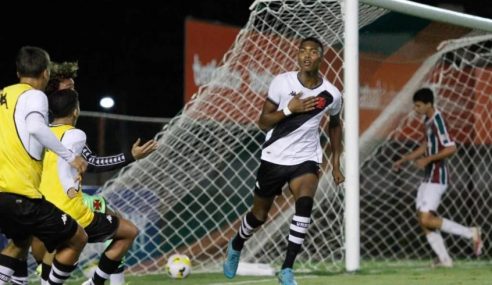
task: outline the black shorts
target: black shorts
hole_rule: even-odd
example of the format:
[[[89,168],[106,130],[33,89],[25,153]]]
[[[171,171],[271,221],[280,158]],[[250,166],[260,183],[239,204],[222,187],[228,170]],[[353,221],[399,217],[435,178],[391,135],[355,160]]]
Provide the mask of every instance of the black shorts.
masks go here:
[[[88,242],[91,243],[103,242],[107,240],[112,239],[119,225],[119,221],[118,217],[106,214],[95,212],[94,214],[94,218],[90,224],[85,228],[85,232],[87,233],[88,237]]]
[[[266,161],[262,160],[257,174],[257,179],[254,192],[257,195],[261,197],[267,198],[282,194],[282,187],[293,179],[307,173],[312,173],[318,176],[320,171],[318,162],[308,161],[295,165],[279,165]]]
[[[14,240],[24,240],[31,236],[35,236],[41,240],[45,245],[48,251],[51,252],[55,249],[62,243],[70,239],[76,232],[78,225],[71,217],[60,210],[54,205],[42,198],[38,199],[33,199],[20,195],[0,192],[0,227],[6,236]]]

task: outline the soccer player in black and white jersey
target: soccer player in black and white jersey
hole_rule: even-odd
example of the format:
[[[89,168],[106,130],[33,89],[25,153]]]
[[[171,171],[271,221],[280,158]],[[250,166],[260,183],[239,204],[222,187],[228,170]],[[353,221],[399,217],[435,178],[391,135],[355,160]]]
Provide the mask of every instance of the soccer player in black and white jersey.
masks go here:
[[[448,185],[448,172],[446,163],[446,159],[452,156],[457,150],[455,144],[447,130],[447,128],[441,112],[434,107],[434,95],[432,90],[428,88],[422,88],[413,95],[414,111],[420,115],[424,115],[425,139],[420,146],[394,163],[393,170],[398,171],[401,167],[402,163],[409,161],[414,161],[415,166],[420,169],[425,169],[425,174],[424,181],[419,185],[416,201],[416,208],[420,225],[426,236],[427,240],[438,257],[437,261],[433,262],[433,266],[446,267],[452,267],[453,263],[451,258],[448,253],[442,237],[440,231],[460,236],[469,239],[472,243],[475,255],[480,255],[482,248],[481,231],[479,227],[467,227],[445,218],[439,217],[437,212],[442,196],[446,190]]]
[[[325,113],[330,114],[329,131],[332,153],[332,174],[336,184],[342,183],[345,179],[340,169],[340,163],[342,128],[339,115],[342,107],[341,93],[334,85],[320,75],[319,71],[323,55],[323,46],[319,40],[309,36],[301,41],[297,57],[300,70],[283,73],[275,77],[271,83],[258,124],[262,130],[267,131],[266,138],[262,148],[261,162],[257,175],[252,209],[243,217],[241,226],[235,236],[228,244],[226,260],[224,264],[224,275],[232,279],[236,274],[240,254],[244,244],[262,224],[264,224],[276,196],[281,195],[283,186],[287,183],[289,188],[295,199],[295,212],[290,227],[286,256],[278,277],[282,285],[296,285],[292,269],[295,259],[301,248],[311,221],[310,217],[313,206],[313,198],[317,189],[319,177],[319,165],[322,161],[322,154],[319,129],[321,120]]]

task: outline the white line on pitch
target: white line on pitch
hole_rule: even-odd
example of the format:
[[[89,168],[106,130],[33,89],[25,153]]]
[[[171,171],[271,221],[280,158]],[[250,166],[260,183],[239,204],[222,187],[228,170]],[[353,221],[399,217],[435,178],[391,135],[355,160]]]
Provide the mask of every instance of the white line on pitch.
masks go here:
[[[276,280],[276,277],[271,277],[273,278],[256,280],[246,281],[231,282],[217,283],[212,283],[208,285],[241,285],[256,284],[268,282],[273,282],[271,281]],[[314,275],[310,275],[308,276],[304,276],[296,277],[296,280],[303,279],[316,278],[319,276]]]

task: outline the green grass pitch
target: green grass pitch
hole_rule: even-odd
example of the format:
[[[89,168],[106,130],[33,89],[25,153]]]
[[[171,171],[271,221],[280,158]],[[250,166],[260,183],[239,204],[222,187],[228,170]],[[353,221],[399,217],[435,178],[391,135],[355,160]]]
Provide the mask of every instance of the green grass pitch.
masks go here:
[[[442,268],[434,269],[430,268],[429,263],[419,262],[413,265],[397,266],[385,265],[374,263],[363,263],[362,268],[359,272],[350,274],[346,273],[330,274],[324,273],[296,274],[297,281],[299,285],[328,285],[332,284],[341,285],[433,285],[487,285],[492,284],[492,263],[483,261],[456,261],[454,268]],[[131,276],[127,278],[127,285],[155,285],[159,284],[182,285],[278,285],[276,277],[251,277],[239,276],[231,280],[226,279],[221,273],[212,273],[208,274],[200,273],[192,273],[189,277],[183,280],[173,280],[164,275]],[[82,282],[70,282],[67,284],[79,284]]]

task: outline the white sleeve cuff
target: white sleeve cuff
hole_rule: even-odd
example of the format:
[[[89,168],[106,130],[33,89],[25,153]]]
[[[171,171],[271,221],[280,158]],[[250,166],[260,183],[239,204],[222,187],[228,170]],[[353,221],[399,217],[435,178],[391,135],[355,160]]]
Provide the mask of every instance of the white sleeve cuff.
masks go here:
[[[287,106],[283,108],[282,111],[283,113],[286,117],[291,115],[292,113],[292,111],[287,107],[289,106]]]

